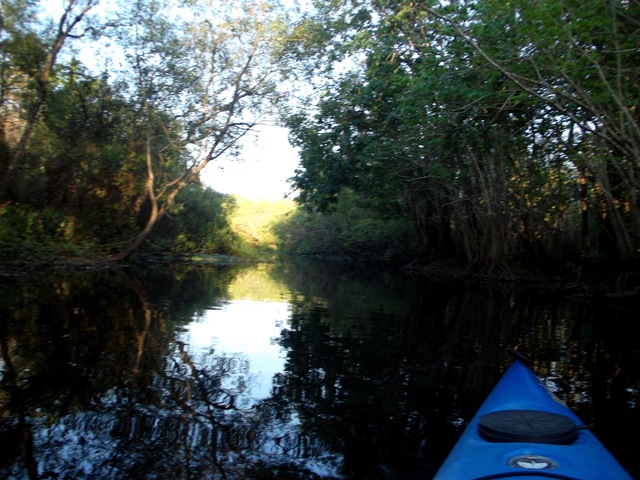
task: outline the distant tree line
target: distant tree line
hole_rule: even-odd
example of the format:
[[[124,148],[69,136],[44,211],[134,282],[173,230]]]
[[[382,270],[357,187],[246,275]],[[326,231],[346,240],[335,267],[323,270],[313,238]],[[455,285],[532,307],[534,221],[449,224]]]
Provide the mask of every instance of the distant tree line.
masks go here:
[[[409,264],[420,252],[412,222],[404,216],[385,214],[364,204],[360,196],[350,191],[344,191],[333,208],[329,211],[321,212],[312,208],[301,207],[278,220],[274,228],[278,241],[278,249],[289,254],[329,259],[342,262],[391,265],[395,266]]]
[[[640,246],[640,3],[634,0],[539,0],[480,0],[445,2],[425,0],[336,0],[320,3],[298,23],[292,36],[303,40],[286,45],[291,65],[307,83],[308,98],[300,102],[301,108],[287,117],[293,141],[301,150],[301,165],[293,180],[301,203],[315,212],[330,212],[345,195],[381,216],[410,219],[416,230],[421,253],[429,260],[456,259],[474,269],[507,275],[514,266],[551,266],[593,258],[624,262],[638,257]]]

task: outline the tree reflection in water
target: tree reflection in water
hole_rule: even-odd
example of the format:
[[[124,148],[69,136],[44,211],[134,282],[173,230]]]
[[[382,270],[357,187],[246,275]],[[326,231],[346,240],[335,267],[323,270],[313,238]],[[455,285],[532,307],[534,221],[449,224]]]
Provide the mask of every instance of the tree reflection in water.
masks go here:
[[[638,348],[625,330],[630,312],[607,310],[606,325],[599,321],[598,306],[501,288],[422,283],[400,276],[357,276],[350,272],[274,265],[255,268],[179,268],[138,274],[106,272],[11,279],[0,284],[0,477],[12,479],[294,479],[327,477],[381,479],[430,478],[464,426],[509,361],[502,354],[502,346],[519,342],[536,361],[536,369],[585,418],[634,474],[634,443],[618,441],[614,429],[637,427]]]
[[[312,478],[311,468],[324,473],[337,461],[300,434],[297,413],[283,405],[265,400],[271,394],[271,376],[282,371],[267,364],[280,347],[273,342],[288,311],[271,303],[250,302],[249,313],[272,325],[270,330],[252,331],[224,292],[236,273],[229,271],[209,272],[211,279],[202,271],[187,272],[179,283],[174,276],[163,278],[162,288],[150,288],[131,274],[89,274],[79,277],[19,281],[3,292],[3,318],[0,331],[2,381],[0,431],[0,471],[2,478],[72,478],[76,479],[149,478],[298,478]],[[229,351],[228,323],[236,322],[246,338],[237,351]],[[228,332],[219,343],[215,329],[202,337],[208,316],[218,320],[218,326]]]

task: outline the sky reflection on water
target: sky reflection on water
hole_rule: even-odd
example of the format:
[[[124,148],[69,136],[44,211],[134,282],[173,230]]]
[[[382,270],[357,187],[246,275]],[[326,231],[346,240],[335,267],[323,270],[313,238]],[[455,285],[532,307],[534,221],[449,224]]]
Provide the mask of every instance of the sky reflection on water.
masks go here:
[[[203,366],[210,365],[220,357],[234,358],[238,363],[246,366],[228,374],[224,381],[223,387],[237,391],[236,408],[249,408],[270,395],[273,389],[273,378],[284,371],[286,353],[277,341],[282,329],[289,327],[290,304],[283,302],[232,299],[219,308],[207,310],[185,327],[185,331],[178,336],[178,340],[186,344],[185,348],[196,363]]]

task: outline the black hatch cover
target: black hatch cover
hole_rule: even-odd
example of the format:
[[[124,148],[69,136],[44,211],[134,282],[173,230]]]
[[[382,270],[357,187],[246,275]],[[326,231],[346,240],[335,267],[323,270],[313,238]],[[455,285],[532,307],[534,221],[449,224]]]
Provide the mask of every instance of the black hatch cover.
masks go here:
[[[573,420],[563,415],[543,411],[531,410],[507,410],[493,412],[483,415],[479,420],[478,430],[481,437],[489,442],[525,442],[549,444],[569,444],[575,441],[578,435],[578,428]]]

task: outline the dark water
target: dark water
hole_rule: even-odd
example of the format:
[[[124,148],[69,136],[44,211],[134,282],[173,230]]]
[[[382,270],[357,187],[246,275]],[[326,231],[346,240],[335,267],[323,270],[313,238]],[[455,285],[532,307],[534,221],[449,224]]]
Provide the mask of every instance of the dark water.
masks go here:
[[[0,279],[0,479],[300,479],[305,478],[404,479],[431,478],[471,416],[509,363],[503,347],[516,344],[535,361],[535,371],[588,423],[634,477],[640,475],[640,391],[640,347],[636,331],[640,311],[637,304],[555,296],[541,290],[420,281],[399,274],[359,273],[323,264],[282,264],[247,267],[199,268],[176,266],[142,272],[120,271]]]

